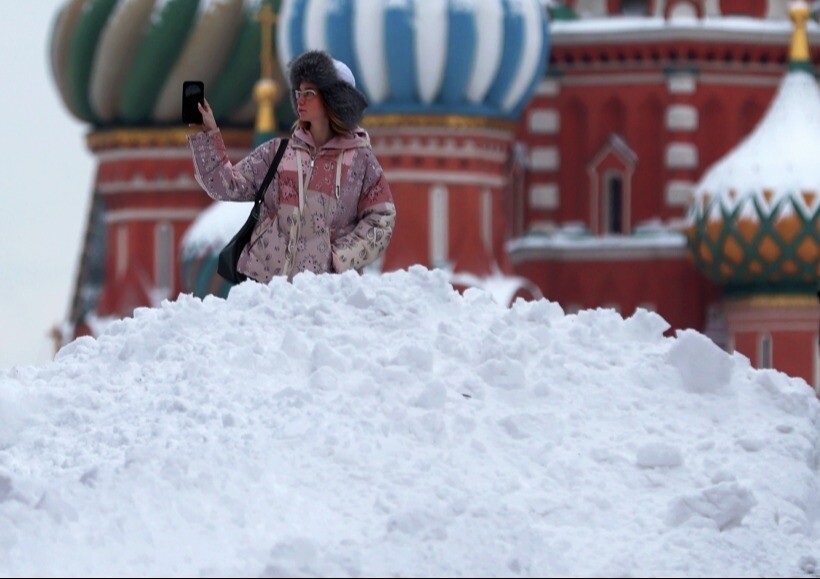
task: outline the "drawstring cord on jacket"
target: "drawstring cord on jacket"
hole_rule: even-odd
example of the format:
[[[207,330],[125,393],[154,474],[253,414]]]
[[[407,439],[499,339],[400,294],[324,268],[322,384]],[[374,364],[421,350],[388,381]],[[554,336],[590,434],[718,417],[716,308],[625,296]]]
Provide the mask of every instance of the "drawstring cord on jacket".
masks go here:
[[[335,192],[337,201],[341,200],[340,199],[340,187],[342,167],[343,163],[343,159],[345,151],[342,150],[337,161],[336,180]]]
[[[300,216],[303,215],[306,195],[305,187],[309,186],[310,180],[315,163],[315,157],[312,158],[307,176],[303,180],[302,153],[301,149],[296,150],[298,173],[299,195],[299,208]],[[337,161],[335,187],[335,195],[338,202],[340,200],[341,188],[341,183],[342,169],[345,151],[343,149],[339,154]]]

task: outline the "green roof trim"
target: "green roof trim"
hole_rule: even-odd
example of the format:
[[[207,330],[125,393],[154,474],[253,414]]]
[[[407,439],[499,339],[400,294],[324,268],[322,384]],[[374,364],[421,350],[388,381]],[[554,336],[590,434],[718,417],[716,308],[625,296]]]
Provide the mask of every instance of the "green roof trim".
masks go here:
[[[814,75],[814,71],[811,62],[805,61],[798,61],[794,62],[790,62],[788,68],[788,72],[796,72],[800,71],[810,73],[808,74]]]
[[[578,20],[579,16],[575,13],[573,9],[563,4],[559,4],[555,5],[551,5],[548,9],[551,20],[564,21],[569,21]]]
[[[723,293],[724,297],[735,298],[741,298],[758,296],[762,295],[783,296],[810,296],[816,299],[817,286],[816,283],[810,283],[788,282],[786,283],[757,283],[742,285],[728,284],[723,287]]]

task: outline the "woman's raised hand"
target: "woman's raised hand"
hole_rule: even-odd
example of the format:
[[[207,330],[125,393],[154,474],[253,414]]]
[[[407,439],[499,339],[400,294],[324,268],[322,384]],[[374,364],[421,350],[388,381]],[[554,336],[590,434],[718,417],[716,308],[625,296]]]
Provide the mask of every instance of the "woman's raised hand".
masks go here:
[[[202,115],[203,120],[202,124],[190,124],[189,127],[199,127],[202,131],[207,132],[218,128],[215,119],[213,112],[206,98],[203,103],[199,103],[198,108]]]

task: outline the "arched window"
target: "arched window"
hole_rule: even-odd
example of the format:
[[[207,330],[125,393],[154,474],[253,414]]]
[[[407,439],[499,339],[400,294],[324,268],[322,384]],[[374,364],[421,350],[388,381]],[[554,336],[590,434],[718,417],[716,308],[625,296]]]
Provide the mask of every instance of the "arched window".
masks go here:
[[[589,226],[595,235],[629,235],[631,231],[631,215],[632,177],[638,160],[636,155],[621,137],[613,133],[588,165],[590,188],[590,215]]]
[[[773,358],[773,347],[771,335],[765,334],[760,337],[759,346],[759,369],[768,369],[772,368]]]
[[[687,2],[678,2],[671,10],[669,16],[669,20],[694,20],[698,18],[698,12],[695,6]]]
[[[649,14],[649,0],[621,0],[621,12],[623,15],[636,16],[644,16]]]
[[[607,173],[604,194],[604,202],[603,229],[606,234],[620,234],[624,232],[623,223],[624,193],[624,181],[623,174],[619,172]]]
[[[525,183],[527,160],[527,154],[526,147],[521,143],[515,143],[512,149],[507,164],[508,185],[501,197],[504,204],[504,212],[508,237],[517,237],[524,233],[526,195],[525,190]]]

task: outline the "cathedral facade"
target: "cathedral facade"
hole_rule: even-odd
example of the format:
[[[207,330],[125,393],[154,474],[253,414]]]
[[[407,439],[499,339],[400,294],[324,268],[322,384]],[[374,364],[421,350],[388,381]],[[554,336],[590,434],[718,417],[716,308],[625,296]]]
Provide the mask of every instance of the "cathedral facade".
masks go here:
[[[244,219],[243,210],[215,207],[194,182],[183,128],[177,122],[181,80],[202,79],[234,161],[248,153],[253,143],[253,84],[260,76],[258,8],[266,3],[279,15],[275,29],[278,84],[284,88],[281,72],[293,56],[306,49],[324,49],[348,63],[371,104],[364,122],[394,192],[399,218],[396,237],[377,269],[389,271],[417,264],[448,270],[455,288],[482,287],[506,305],[516,298],[557,300],[567,312],[607,306],[628,317],[638,307],[656,311],[674,327],[702,330],[725,348],[746,354],[755,366],[781,368],[818,386],[816,272],[806,275],[801,259],[817,267],[817,201],[805,201],[808,234],[800,234],[802,257],[793,261],[798,275],[764,278],[751,272],[753,257],[733,263],[732,276],[715,276],[696,259],[703,242],[692,227],[698,189],[707,172],[754,132],[770,107],[789,66],[794,27],[786,3],[779,0],[515,0],[398,2],[325,0],[191,0],[94,2],[68,0],[57,17],[52,38],[52,63],[56,83],[69,111],[90,124],[88,144],[100,161],[66,340],[97,331],[103,321],[184,292],[225,295],[229,289],[215,274],[214,255]],[[820,29],[808,14],[805,65],[811,72],[820,62]],[[280,132],[286,133],[293,118],[285,97],[277,108]],[[711,248],[738,236],[710,237]]]

